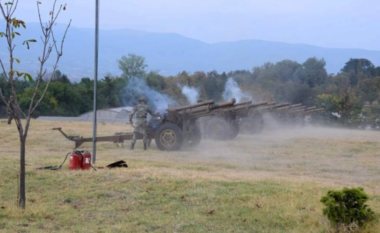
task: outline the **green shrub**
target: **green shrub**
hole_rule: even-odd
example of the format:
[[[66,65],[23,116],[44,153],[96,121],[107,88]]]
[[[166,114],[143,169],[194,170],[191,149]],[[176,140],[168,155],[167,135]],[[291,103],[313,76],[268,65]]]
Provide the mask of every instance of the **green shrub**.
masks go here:
[[[341,191],[328,191],[327,195],[321,198],[321,201],[325,206],[323,213],[337,229],[344,228],[351,228],[364,227],[367,222],[371,221],[374,217],[374,213],[365,203],[368,199],[368,195],[365,193],[363,188],[360,187],[356,188],[345,188]]]

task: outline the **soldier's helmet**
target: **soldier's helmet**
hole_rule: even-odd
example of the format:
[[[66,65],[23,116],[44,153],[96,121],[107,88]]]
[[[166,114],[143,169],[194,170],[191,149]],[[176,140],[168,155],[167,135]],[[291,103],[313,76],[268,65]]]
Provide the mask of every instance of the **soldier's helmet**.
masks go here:
[[[147,101],[145,97],[142,97],[138,100],[141,102],[145,102],[146,104]]]

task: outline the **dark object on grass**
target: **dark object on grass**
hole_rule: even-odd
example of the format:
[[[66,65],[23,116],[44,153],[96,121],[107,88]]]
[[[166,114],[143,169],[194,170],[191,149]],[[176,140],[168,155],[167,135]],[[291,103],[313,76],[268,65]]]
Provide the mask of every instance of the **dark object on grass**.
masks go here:
[[[107,164],[107,168],[114,168],[121,167],[125,167],[127,168],[128,166],[125,161],[121,160],[116,162],[115,162],[108,165]]]

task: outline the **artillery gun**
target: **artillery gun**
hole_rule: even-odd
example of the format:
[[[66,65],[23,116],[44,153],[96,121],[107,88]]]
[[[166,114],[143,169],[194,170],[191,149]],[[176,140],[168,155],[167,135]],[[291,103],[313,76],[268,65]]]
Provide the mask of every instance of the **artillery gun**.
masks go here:
[[[147,138],[151,140],[154,139],[157,146],[160,150],[168,150],[166,151],[178,150],[183,146],[195,146],[199,144],[201,140],[201,133],[199,127],[195,121],[201,117],[213,115],[215,110],[231,107],[235,104],[235,99],[230,100],[232,101],[215,104],[213,100],[206,101],[191,105],[179,107],[176,107],[169,105],[166,114],[154,116],[149,122],[148,127]],[[109,136],[100,136],[96,137],[96,141],[99,142],[108,141],[116,143],[122,143],[128,140],[132,140],[133,135],[132,131],[127,133],[119,133]],[[75,142],[75,148],[77,148],[86,142],[92,142],[93,138],[92,137],[70,136],[63,132],[62,128],[53,128],[53,130],[57,130],[61,132],[63,136],[70,140]],[[138,134],[136,139],[142,139],[142,134]]]
[[[297,124],[303,126],[311,120],[312,115],[324,110],[324,108],[311,107],[309,108],[301,109],[290,112],[291,116],[289,119],[293,119],[293,124]]]
[[[253,134],[262,132],[265,126],[264,118],[263,116],[267,114],[271,114],[275,112],[280,112],[284,109],[289,107],[289,103],[285,103],[277,104],[274,102],[270,102],[265,105],[265,104],[258,106],[250,111],[249,111],[247,116],[243,117],[239,120],[239,124],[241,129],[241,133],[244,134]]]
[[[243,118],[248,118],[251,112],[258,107],[268,105],[268,102],[263,102],[252,104],[252,101],[246,101],[234,105],[228,108],[221,109],[217,111],[213,114],[214,117],[209,118],[206,123],[206,133],[209,138],[220,140],[227,140],[235,138],[239,133],[242,125],[238,122]]]
[[[300,104],[295,104],[297,105],[292,105],[287,109],[283,110],[283,112],[280,112],[280,108],[279,111],[275,115],[276,119],[287,125],[297,126],[303,126],[306,122],[305,116],[306,117],[311,115],[315,113],[323,110],[323,108],[321,108],[317,109],[314,105],[314,107],[309,107],[303,106]]]

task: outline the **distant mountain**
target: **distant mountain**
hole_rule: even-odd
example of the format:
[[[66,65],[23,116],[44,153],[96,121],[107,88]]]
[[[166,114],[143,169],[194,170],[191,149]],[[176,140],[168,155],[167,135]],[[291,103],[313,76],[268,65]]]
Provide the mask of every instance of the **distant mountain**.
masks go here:
[[[360,49],[343,49],[325,48],[309,45],[253,40],[248,40],[232,42],[225,42],[210,44],[176,34],[160,33],[153,33],[124,29],[122,30],[100,30],[99,69],[100,78],[109,73],[116,75],[121,74],[116,60],[129,53],[134,53],[145,57],[150,70],[159,70],[161,75],[174,75],[185,70],[189,72],[216,70],[220,72],[241,69],[249,70],[266,62],[277,62],[287,58],[301,63],[310,57],[324,58],[327,63],[327,69],[329,73],[337,73],[350,58],[367,58],[376,65],[380,65],[380,51],[371,51]],[[71,27],[65,40],[64,53],[59,66],[60,70],[74,80],[84,77],[93,78],[94,68],[94,29]],[[16,48],[15,57],[21,59],[20,69],[33,73],[37,68],[37,59],[41,50],[40,28],[38,24],[28,24],[27,30],[19,29],[23,39],[38,39],[38,44],[32,44],[30,51],[22,47],[21,40]],[[57,39],[64,33],[65,25],[57,25],[55,33]],[[4,43],[0,43],[0,55],[4,61],[6,57]],[[48,64],[48,68],[52,66],[52,58]]]

